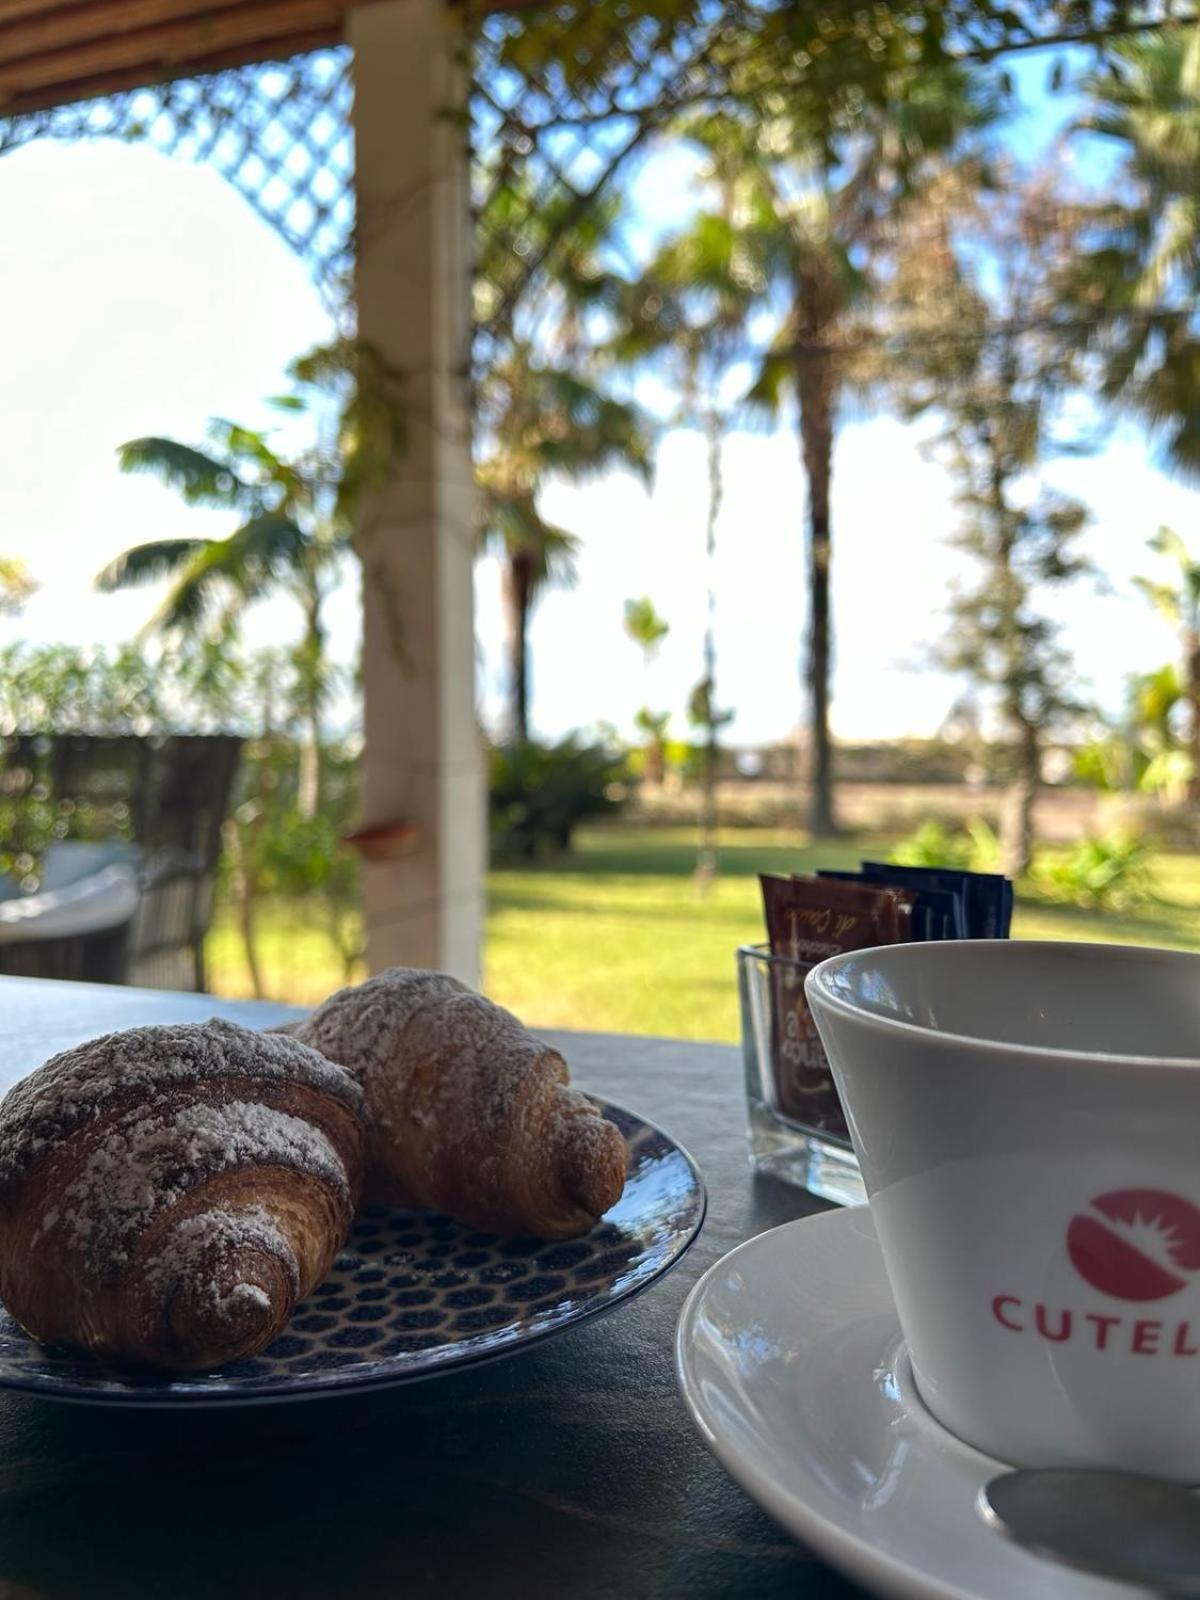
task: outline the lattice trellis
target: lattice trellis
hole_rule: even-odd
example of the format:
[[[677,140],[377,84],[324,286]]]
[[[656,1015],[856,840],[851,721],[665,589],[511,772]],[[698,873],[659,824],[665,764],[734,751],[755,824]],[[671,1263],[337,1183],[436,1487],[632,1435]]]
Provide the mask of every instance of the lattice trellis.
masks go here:
[[[329,306],[338,313],[347,305],[355,221],[353,140],[350,119],[352,83],[350,50],[341,47],[302,55],[281,62],[240,67],[0,120],[0,157],[37,139],[84,140],[104,137],[144,141],[167,154],[210,164],[223,175],[307,263]]]

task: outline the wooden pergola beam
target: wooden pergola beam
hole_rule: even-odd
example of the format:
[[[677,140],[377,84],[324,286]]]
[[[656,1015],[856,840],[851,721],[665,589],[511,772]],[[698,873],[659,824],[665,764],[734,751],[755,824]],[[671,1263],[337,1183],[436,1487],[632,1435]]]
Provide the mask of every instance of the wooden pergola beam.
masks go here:
[[[67,6],[42,4],[36,16],[29,9],[31,0],[0,0],[0,50],[0,115],[14,115],[151,83],[289,55],[342,42],[350,0],[229,0],[212,0],[181,16],[179,5],[167,0],[125,0],[121,8],[100,0]],[[26,7],[24,16],[13,18],[14,7]]]
[[[19,92],[6,99],[0,98],[0,118],[41,111],[162,83],[179,78],[197,76],[271,60],[283,61],[293,56],[338,45],[343,42],[342,31],[323,29],[275,39],[268,51],[258,48],[242,48],[189,59],[185,67],[161,62],[64,82],[42,92]]]
[[[126,0],[118,8],[97,0],[79,0],[73,4],[50,9],[34,0],[0,0],[0,49],[8,61],[15,62],[41,54],[66,49],[81,42],[124,39],[163,24],[185,22],[201,25],[221,11],[240,7],[240,0],[207,0],[202,16],[193,17],[169,0]]]
[[[334,46],[345,42],[348,13],[370,0],[118,0],[0,0],[0,117],[43,110],[112,93]],[[522,9],[541,0],[450,0],[475,12]]]

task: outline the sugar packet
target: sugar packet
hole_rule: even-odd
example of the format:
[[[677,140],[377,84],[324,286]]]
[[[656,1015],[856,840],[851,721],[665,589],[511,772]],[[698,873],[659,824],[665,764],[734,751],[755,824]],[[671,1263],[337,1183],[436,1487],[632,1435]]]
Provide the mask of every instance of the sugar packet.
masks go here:
[[[860,864],[864,881],[913,888],[949,891],[962,897],[964,928],[960,938],[1008,938],[1013,907],[1013,885],[1001,874],[987,874],[944,868],[931,868],[865,861]]]
[[[894,886],[906,887],[915,895],[911,911],[909,939],[914,942],[955,939],[965,937],[965,911],[963,894],[947,890],[907,884],[902,880]],[[876,882],[867,871],[821,870],[817,875],[824,879],[870,884]]]
[[[760,876],[771,956],[785,958],[772,964],[772,1062],[777,1111],[815,1131],[848,1141],[848,1131],[825,1053],[805,998],[803,978],[812,966],[834,954],[907,940],[915,894],[902,888],[843,882],[825,878]]]

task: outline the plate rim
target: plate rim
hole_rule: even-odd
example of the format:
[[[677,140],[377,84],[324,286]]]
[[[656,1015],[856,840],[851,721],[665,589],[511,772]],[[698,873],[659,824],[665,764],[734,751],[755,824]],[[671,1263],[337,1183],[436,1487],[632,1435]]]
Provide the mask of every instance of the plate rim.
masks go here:
[[[691,1421],[708,1449],[743,1491],[787,1532],[849,1578],[896,1600],[994,1600],[995,1590],[960,1587],[935,1572],[885,1552],[868,1539],[782,1486],[747,1460],[746,1456],[712,1429],[698,1397],[703,1392],[693,1367],[694,1334],[698,1311],[717,1276],[737,1258],[763,1248],[768,1237],[821,1226],[831,1234],[865,1221],[876,1246],[878,1242],[868,1205],[864,1204],[808,1215],[764,1231],[734,1247],[708,1269],[688,1293],[677,1323],[674,1349],[676,1382]],[[1127,1586],[1047,1562],[1048,1586],[1041,1595],[1059,1594],[1055,1578],[1061,1579],[1061,1600],[1124,1600],[1142,1593]],[[1010,1466],[947,1434],[957,1449],[979,1458],[982,1481],[993,1474],[1010,1470]],[[880,1286],[894,1315],[894,1303],[881,1255],[879,1262]],[[930,1425],[940,1433],[945,1431],[930,1417]],[[902,1338],[897,1317],[895,1338]]]
[[[603,1112],[615,1111],[655,1133],[681,1155],[692,1176],[697,1201],[693,1219],[674,1253],[646,1277],[632,1281],[604,1300],[583,1305],[578,1312],[557,1323],[533,1331],[497,1348],[489,1348],[413,1370],[357,1376],[351,1367],[297,1381],[286,1389],[252,1387],[214,1392],[199,1388],[172,1393],[124,1388],[82,1390],[53,1387],[36,1378],[12,1377],[0,1369],[0,1392],[14,1393],[63,1404],[155,1410],[204,1409],[273,1405],[334,1398],[423,1382],[502,1360],[613,1311],[658,1282],[682,1260],[698,1238],[708,1214],[708,1193],[701,1168],[687,1147],[655,1121],[603,1095],[582,1090]]]

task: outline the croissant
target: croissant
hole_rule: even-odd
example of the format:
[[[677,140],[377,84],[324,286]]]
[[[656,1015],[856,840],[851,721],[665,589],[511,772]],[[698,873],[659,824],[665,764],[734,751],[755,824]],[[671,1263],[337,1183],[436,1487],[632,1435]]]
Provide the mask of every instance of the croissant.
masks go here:
[[[621,1133],[586,1097],[568,1086],[568,1068],[561,1055],[531,1035],[514,1016],[445,974],[397,967],[334,995],[291,1032],[355,1074],[365,1090],[368,1128],[367,1197],[380,1203],[420,1206],[443,1212],[475,1228],[562,1239],[585,1231],[621,1197],[628,1159]]]
[[[143,1027],[102,1037],[57,1056],[15,1086],[0,1104],[0,1296],[11,1314],[39,1341],[80,1346],[113,1363],[185,1369],[210,1368],[253,1354],[277,1335],[298,1302],[324,1277],[345,1239],[361,1185],[365,1148],[361,1088],[342,1068],[303,1044],[215,1020],[202,1024]]]

